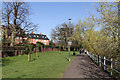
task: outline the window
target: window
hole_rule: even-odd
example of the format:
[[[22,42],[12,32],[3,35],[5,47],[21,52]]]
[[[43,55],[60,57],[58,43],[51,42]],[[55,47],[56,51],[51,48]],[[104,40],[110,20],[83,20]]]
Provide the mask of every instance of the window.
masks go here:
[[[35,38],[35,35],[34,36]]]
[[[44,38],[44,36],[41,37]]]

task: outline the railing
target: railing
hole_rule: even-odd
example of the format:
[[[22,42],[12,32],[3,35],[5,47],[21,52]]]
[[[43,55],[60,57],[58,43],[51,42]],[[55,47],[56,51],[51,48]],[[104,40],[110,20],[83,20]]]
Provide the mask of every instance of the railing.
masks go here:
[[[110,62],[110,72],[111,77],[113,75],[113,71],[114,71],[119,74],[120,74],[120,71],[117,70],[113,68],[113,63],[118,64],[120,64],[119,62],[113,61],[113,58],[107,59],[106,59],[105,55],[104,58],[101,58],[101,56],[91,53],[87,51],[88,56],[96,63],[101,67],[102,64],[104,68],[105,71],[107,66],[108,68],[109,66],[108,64],[106,64],[107,61]],[[103,59],[103,63],[102,61]],[[119,65],[118,67],[120,67]]]

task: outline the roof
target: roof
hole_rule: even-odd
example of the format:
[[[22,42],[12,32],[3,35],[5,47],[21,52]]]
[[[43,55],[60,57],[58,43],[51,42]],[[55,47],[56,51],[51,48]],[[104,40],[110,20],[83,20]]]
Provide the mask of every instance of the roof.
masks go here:
[[[28,36],[28,38],[37,39],[49,40],[47,36],[42,34],[27,34]]]

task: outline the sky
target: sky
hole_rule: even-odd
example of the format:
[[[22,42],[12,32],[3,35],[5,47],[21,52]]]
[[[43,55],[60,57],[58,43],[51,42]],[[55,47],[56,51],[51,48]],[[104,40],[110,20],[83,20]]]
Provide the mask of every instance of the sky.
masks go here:
[[[47,35],[49,39],[51,39],[50,35],[51,33],[51,29],[54,29],[58,24],[67,23],[69,22],[68,19],[71,18],[71,21],[74,25],[77,24],[80,19],[83,20],[85,20],[85,18],[90,16],[89,12],[96,15],[97,16],[98,16],[93,4],[98,4],[97,2],[93,3],[94,2],[29,2],[28,5],[29,3],[31,15],[29,16],[30,22],[31,20],[34,24],[38,24],[37,31],[35,33],[39,34],[40,33]]]

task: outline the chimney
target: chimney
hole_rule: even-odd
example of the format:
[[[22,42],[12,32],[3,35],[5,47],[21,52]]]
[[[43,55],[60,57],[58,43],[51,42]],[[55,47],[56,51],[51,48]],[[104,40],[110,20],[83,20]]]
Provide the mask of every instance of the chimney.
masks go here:
[[[33,31],[30,33],[33,34]]]
[[[40,33],[41,35],[43,34],[41,33]]]

